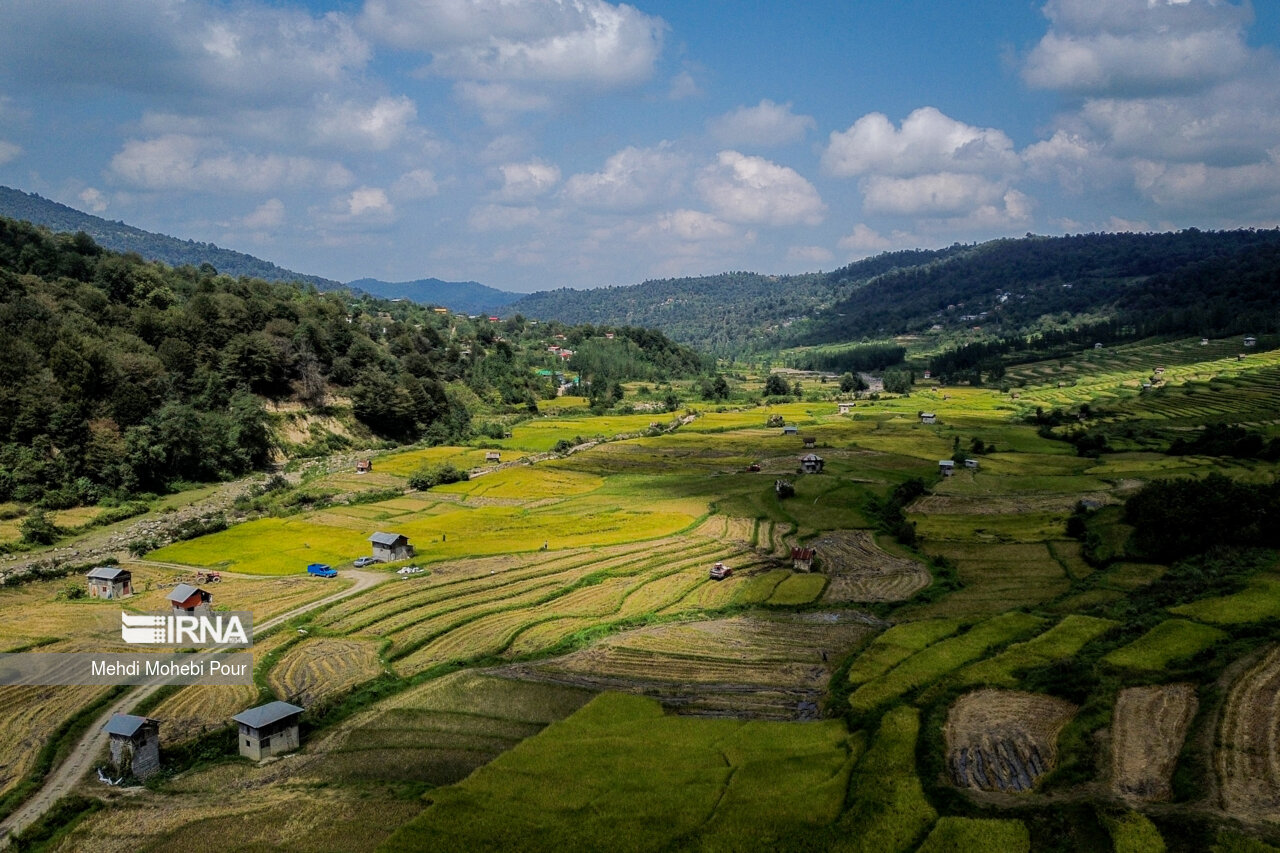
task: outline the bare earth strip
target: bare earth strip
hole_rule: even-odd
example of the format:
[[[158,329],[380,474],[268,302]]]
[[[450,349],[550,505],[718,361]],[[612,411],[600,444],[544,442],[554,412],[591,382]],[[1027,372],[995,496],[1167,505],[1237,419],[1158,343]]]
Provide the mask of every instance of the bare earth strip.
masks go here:
[[[879,548],[870,532],[863,530],[850,530],[831,533],[810,543],[830,579],[823,596],[824,601],[870,602],[907,600],[930,583],[931,577],[925,566],[916,561],[891,555]]]
[[[1164,800],[1171,796],[1171,777],[1185,737],[1198,707],[1194,685],[1188,683],[1127,688],[1119,692],[1113,716],[1112,767],[1112,786],[1115,793],[1123,797],[1145,800]]]
[[[1019,792],[1031,790],[1039,777],[1051,770],[1057,758],[1056,744],[1058,733],[1077,711],[1077,707],[1065,700],[1045,695],[1002,690],[984,689],[963,695],[951,706],[944,729],[949,774],[956,785],[990,791]]]
[[[1221,784],[1222,807],[1230,814],[1247,819],[1280,820],[1280,743],[1275,734],[1280,721],[1280,647],[1276,647],[1241,677],[1231,689],[1220,726],[1216,762]]]

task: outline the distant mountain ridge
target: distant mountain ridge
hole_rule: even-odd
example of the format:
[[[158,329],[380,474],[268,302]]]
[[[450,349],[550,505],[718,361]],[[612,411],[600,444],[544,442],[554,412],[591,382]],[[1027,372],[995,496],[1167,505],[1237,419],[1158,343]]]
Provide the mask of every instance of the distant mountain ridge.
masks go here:
[[[84,232],[102,247],[119,252],[134,252],[149,260],[159,261],[174,266],[210,264],[221,273],[235,277],[245,276],[283,282],[299,281],[312,284],[321,290],[338,290],[345,286],[340,282],[318,276],[299,273],[247,254],[219,247],[214,244],[180,239],[147,231],[116,221],[111,221],[29,193],[0,185],[0,215],[46,227],[56,232]]]
[[[454,282],[431,278],[400,282],[388,282],[370,278],[364,278],[347,282],[347,286],[385,299],[407,299],[414,302],[444,306],[459,312],[471,314],[498,314],[521,298],[522,294],[507,292],[472,281]]]

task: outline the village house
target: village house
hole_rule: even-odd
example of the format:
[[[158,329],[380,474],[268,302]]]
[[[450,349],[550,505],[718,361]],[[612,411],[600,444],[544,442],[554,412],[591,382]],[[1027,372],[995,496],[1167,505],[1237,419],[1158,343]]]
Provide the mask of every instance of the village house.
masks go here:
[[[823,472],[824,460],[819,456],[815,454],[807,454],[800,459],[801,470],[807,473],[814,474]]]
[[[1200,341],[1200,345],[1202,346],[1206,346],[1210,343],[1208,338],[1202,338]]]
[[[793,570],[797,571],[808,572],[812,571],[812,563],[816,552],[814,548],[793,547],[791,551],[791,555],[793,563]]]
[[[937,417],[935,413],[923,411],[919,413],[920,422],[923,424],[935,424],[937,421]]]
[[[486,452],[485,461],[490,462],[497,463],[501,461],[500,455],[499,451],[490,450]]]
[[[1243,340],[1243,345],[1246,347],[1255,347],[1257,342],[1256,337],[1252,336],[1246,336]]]
[[[237,714],[231,719],[239,725],[238,745],[240,755],[256,760],[296,749],[300,746],[299,718],[304,709],[285,701],[274,701]]]
[[[408,538],[401,534],[376,532],[368,538],[373,546],[372,554],[374,558],[384,562],[388,562],[412,558],[415,554],[415,549],[409,542]]]
[[[848,414],[850,410],[854,404],[850,402],[840,402],[838,405],[839,410],[838,413],[842,415]]]
[[[968,469],[975,470],[979,469],[980,465],[979,460],[971,458],[966,458],[964,461],[964,466]]]
[[[196,613],[207,613],[211,611],[212,594],[209,592],[187,583],[179,583],[170,593],[167,598],[175,612]]]
[[[115,599],[131,596],[133,591],[130,571],[118,567],[105,566],[95,568],[86,574],[90,598]]]
[[[362,459],[356,461],[356,474],[363,474],[373,471],[372,461],[368,459]]]
[[[145,717],[126,714],[114,714],[102,730],[109,735],[110,758],[114,773],[118,777],[132,776],[139,780],[143,780],[160,770],[158,729],[160,721]]]
[[[802,438],[804,448],[813,448],[816,443],[816,438],[812,436],[803,436]]]
[[[785,425],[783,428],[783,435],[798,435],[798,427],[794,425]]]
[[[949,459],[939,460],[939,473],[946,478],[953,475],[955,468],[955,462]]]

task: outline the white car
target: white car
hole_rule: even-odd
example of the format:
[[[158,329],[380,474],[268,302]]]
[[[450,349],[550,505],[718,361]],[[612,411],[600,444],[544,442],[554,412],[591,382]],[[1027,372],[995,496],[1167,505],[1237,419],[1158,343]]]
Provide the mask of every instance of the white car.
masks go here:
[[[353,566],[357,568],[362,568],[380,562],[377,558],[370,556],[358,558],[354,561]]]

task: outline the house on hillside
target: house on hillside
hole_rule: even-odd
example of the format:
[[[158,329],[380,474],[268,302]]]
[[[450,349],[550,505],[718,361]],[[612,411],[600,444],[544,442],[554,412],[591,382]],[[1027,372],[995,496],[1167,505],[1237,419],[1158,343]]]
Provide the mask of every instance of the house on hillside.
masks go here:
[[[361,459],[356,461],[355,469],[357,474],[363,474],[372,472],[372,461],[369,459]]]
[[[1256,337],[1252,336],[1246,336],[1243,340],[1243,346],[1248,347],[1255,347],[1257,343]]]
[[[1096,350],[1101,350],[1104,348],[1102,343],[1101,342],[1097,342],[1092,346]]]
[[[812,436],[804,436],[802,438],[803,446],[806,448],[813,448],[816,443],[816,438]]]
[[[972,470],[978,470],[980,466],[979,460],[971,458],[966,458],[964,461],[965,468]]]
[[[485,459],[486,462],[497,463],[501,462],[500,451],[490,450],[486,452]]]
[[[783,428],[783,435],[798,435],[798,427],[794,425],[785,425]]]
[[[854,405],[852,402],[840,402],[838,405],[838,413],[842,415],[848,414],[850,410]]]
[[[127,714],[114,714],[102,730],[109,735],[110,759],[114,775],[121,777],[132,776],[139,780],[143,780],[160,770],[159,741],[158,736],[159,720]]]
[[[805,473],[814,474],[822,472],[824,465],[824,460],[819,456],[815,454],[808,454],[800,458],[801,470]]]
[[[185,583],[180,583],[166,597],[175,613],[207,613],[211,611],[212,605],[212,594],[198,587]]]
[[[937,421],[937,417],[935,413],[923,411],[919,413],[920,422],[923,424],[935,424]]]
[[[791,556],[793,563],[793,570],[797,571],[808,572],[812,571],[812,563],[816,552],[814,548],[794,547],[791,550]]]
[[[105,566],[95,568],[86,574],[90,598],[115,599],[131,596],[133,592],[130,571],[115,566]]]
[[[1209,342],[1209,338],[1201,338],[1200,343],[1201,346],[1208,346]]]
[[[412,558],[415,554],[415,549],[409,542],[408,538],[401,534],[376,532],[368,538],[372,545],[372,556],[380,561],[389,562]]]
[[[238,745],[240,754],[256,761],[300,747],[299,718],[304,709],[285,701],[274,701],[264,705],[249,709],[234,716],[232,720],[238,724]]]
[[[939,472],[942,476],[947,477],[952,476],[955,470],[955,462],[949,459],[939,460]]]

